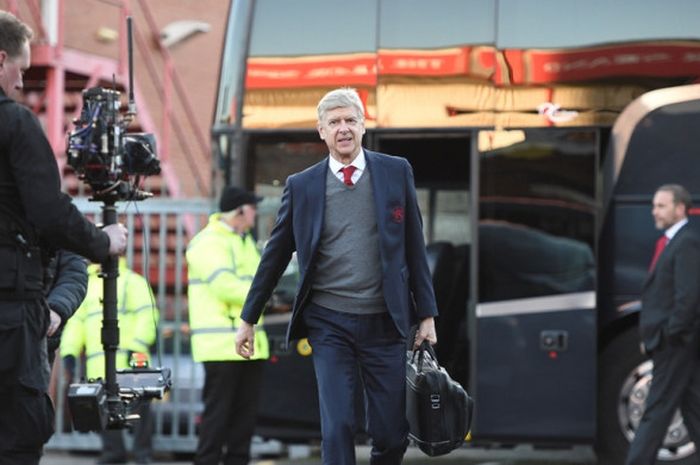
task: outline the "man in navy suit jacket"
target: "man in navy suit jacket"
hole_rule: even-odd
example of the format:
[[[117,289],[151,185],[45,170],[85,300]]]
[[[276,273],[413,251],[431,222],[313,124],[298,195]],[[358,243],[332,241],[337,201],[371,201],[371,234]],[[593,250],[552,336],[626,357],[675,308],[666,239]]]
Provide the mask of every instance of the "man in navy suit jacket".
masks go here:
[[[626,465],[651,465],[656,463],[656,458],[676,409],[680,407],[689,435],[696,445],[700,445],[700,289],[698,281],[700,270],[700,238],[689,228],[687,215],[691,202],[691,197],[686,189],[678,185],[670,184],[659,187],[654,195],[652,212],[657,228],[664,230],[664,235],[659,239],[642,294],[642,308],[640,316],[640,330],[643,347],[653,360],[653,378],[646,402],[646,407],[627,457]]]
[[[344,88],[327,93],[318,104],[318,132],[329,148],[330,157],[287,179],[278,217],[245,303],[236,340],[236,349],[243,357],[251,357],[254,345],[254,325],[295,250],[300,270],[300,281],[286,340],[308,337],[312,349],[320,401],[323,465],[354,464],[355,407],[355,388],[364,388],[368,432],[373,441],[370,464],[400,464],[407,445],[408,425],[405,416],[405,385],[406,339],[413,324],[418,324],[413,346],[423,342],[436,343],[434,320],[437,310],[427,262],[421,222],[411,167],[405,159],[364,150],[360,144],[364,131],[363,106],[355,90]]]

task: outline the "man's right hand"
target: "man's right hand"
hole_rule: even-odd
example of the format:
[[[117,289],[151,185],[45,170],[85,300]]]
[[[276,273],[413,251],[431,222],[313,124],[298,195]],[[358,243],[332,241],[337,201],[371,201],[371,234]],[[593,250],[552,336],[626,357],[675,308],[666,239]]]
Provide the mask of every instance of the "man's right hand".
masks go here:
[[[254,331],[254,326],[244,320],[240,320],[240,325],[237,331],[235,342],[236,353],[246,359],[250,359],[254,354],[254,340],[255,336]]]
[[[102,229],[108,236],[110,241],[109,250],[109,255],[121,255],[125,253],[127,244],[127,235],[128,231],[124,225],[120,223],[112,224],[106,226]]]
[[[49,321],[49,325],[47,329],[47,336],[52,337],[60,327],[61,323],[61,318],[58,313],[51,309],[49,309],[50,320]]]

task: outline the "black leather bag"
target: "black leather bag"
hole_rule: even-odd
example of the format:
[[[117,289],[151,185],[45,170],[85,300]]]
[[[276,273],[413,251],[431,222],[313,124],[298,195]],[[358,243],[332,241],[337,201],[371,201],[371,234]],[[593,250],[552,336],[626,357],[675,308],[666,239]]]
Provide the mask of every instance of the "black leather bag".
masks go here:
[[[409,438],[413,440],[423,452],[432,457],[446,454],[462,445],[469,431],[473,408],[473,401],[460,384],[452,380],[444,368],[440,367],[432,347],[426,342],[418,349],[407,354],[406,386],[407,406],[407,417],[409,424]]]

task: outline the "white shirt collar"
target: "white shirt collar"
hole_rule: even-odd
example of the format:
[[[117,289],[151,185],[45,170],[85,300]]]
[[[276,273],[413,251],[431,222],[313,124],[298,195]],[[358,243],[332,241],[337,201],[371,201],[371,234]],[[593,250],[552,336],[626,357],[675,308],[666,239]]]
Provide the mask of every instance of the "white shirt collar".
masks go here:
[[[670,241],[681,228],[688,223],[688,218],[684,218],[673,225],[666,230],[664,234],[665,234],[669,241]]]
[[[356,157],[350,165],[355,166],[358,175],[362,173],[366,167],[366,160],[363,148],[361,148],[359,153]],[[336,159],[329,155],[329,168],[333,174],[337,174],[345,165],[338,161]]]

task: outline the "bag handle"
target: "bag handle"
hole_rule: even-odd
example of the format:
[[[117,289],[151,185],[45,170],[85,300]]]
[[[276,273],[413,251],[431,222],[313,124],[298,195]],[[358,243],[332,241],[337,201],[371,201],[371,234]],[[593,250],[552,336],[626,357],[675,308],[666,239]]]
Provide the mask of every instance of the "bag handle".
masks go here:
[[[430,355],[433,361],[438,365],[437,357],[432,345],[430,345],[428,341],[424,340],[418,348],[413,351],[413,360],[415,361],[417,355],[418,357],[417,366],[418,370],[418,374],[422,372],[424,358],[426,352]]]

